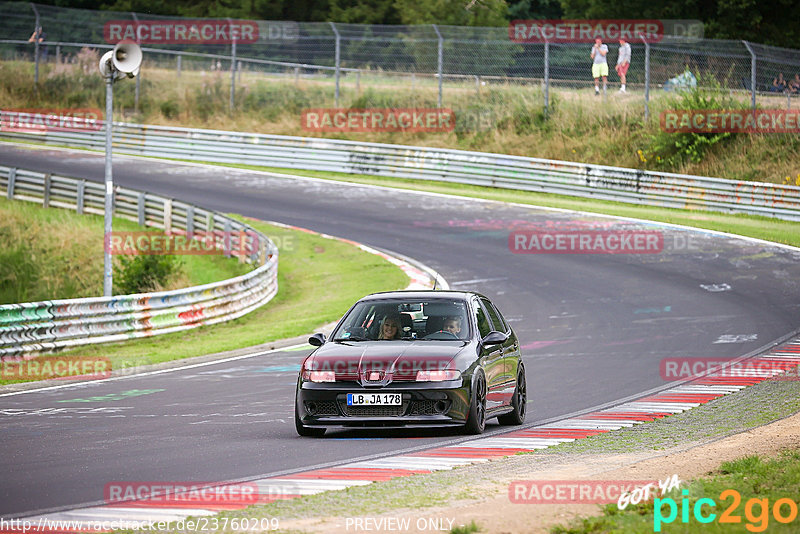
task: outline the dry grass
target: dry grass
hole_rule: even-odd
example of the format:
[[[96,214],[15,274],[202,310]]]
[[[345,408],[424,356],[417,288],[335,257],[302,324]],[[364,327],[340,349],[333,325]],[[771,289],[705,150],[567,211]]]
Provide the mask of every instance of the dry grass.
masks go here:
[[[174,71],[144,64],[139,112],[133,112],[134,81],[123,81],[115,86],[115,100],[119,105],[121,119],[142,123],[300,136],[341,138],[365,141],[466,149],[627,167],[666,170],[681,173],[780,183],[800,177],[800,142],[797,135],[785,134],[739,135],[711,148],[699,163],[686,162],[667,169],[642,160],[637,151],[646,150],[659,130],[659,112],[670,107],[669,96],[657,89],[651,89],[650,121],[643,121],[644,99],[640,89],[620,95],[612,84],[606,97],[596,97],[589,83],[583,88],[550,88],[551,107],[547,119],[542,112],[543,94],[540,87],[498,83],[475,87],[474,82],[445,82],[444,106],[473,117],[480,112],[491,129],[437,133],[371,133],[325,134],[303,130],[299,114],[308,107],[334,107],[334,86],[331,78],[306,79],[244,72],[237,82],[236,113],[228,113],[230,79],[228,71],[183,71],[179,79]],[[104,98],[99,75],[85,74],[79,66],[44,66],[45,85],[38,99],[30,93],[30,65],[8,62],[0,64],[0,105],[7,107],[45,107],[52,106],[102,107]],[[372,74],[362,76],[358,88],[353,75],[342,78],[340,107],[437,107],[437,87],[435,79],[418,78],[413,86],[406,80]],[[768,108],[786,108],[785,96],[760,98],[759,103]],[[730,96],[747,101],[748,95],[740,92]]]

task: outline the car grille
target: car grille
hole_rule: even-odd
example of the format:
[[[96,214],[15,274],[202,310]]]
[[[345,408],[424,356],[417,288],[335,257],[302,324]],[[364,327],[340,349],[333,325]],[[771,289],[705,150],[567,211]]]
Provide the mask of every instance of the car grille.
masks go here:
[[[359,417],[383,417],[402,416],[405,410],[405,406],[345,406],[345,415]]]
[[[337,405],[335,401],[315,401],[317,411],[316,411],[315,415],[325,416],[332,415],[332,416],[339,415],[339,411]]]
[[[432,400],[425,400],[421,401],[412,401],[409,411],[409,415],[433,415],[437,413],[434,407],[436,402]]]

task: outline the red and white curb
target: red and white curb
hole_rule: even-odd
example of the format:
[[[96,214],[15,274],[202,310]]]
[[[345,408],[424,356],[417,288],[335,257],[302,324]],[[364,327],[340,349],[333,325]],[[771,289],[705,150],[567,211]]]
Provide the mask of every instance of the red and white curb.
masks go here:
[[[719,371],[646,397],[612,407],[527,429],[392,457],[350,463],[338,466],[252,481],[258,492],[257,503],[267,503],[280,499],[289,499],[407,476],[430,473],[483,462],[521,452],[530,452],[639,424],[683,412],[739,390],[793,370],[800,364],[800,337],[775,348],[763,355],[743,360],[747,368],[736,374]],[[244,505],[220,504],[197,506],[197,502],[185,506],[139,502],[124,506],[110,505],[91,507],[26,518],[29,522],[93,520],[162,521],[179,521],[190,516],[210,516],[227,509],[244,508]]]

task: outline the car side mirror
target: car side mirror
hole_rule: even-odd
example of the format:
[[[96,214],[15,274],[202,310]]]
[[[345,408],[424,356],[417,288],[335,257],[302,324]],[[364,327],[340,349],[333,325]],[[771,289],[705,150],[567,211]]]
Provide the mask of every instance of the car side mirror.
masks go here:
[[[503,343],[508,340],[509,335],[498,331],[492,331],[484,337],[480,342],[482,346],[488,346],[495,345]]]
[[[318,347],[322,345],[326,342],[326,338],[324,334],[320,333],[316,333],[308,338],[308,343],[313,346]]]

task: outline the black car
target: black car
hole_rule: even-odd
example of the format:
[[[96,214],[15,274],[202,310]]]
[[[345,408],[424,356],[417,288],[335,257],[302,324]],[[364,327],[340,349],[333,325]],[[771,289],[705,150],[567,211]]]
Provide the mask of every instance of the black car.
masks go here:
[[[497,417],[501,424],[518,425],[523,423],[526,411],[526,380],[517,337],[496,307],[484,296],[471,292],[443,291],[399,291],[370,295],[358,301],[342,318],[328,340],[321,334],[313,335],[308,342],[318,347],[302,364],[296,390],[295,421],[297,432],[302,436],[321,436],[329,426],[387,427],[421,425],[440,425],[459,426],[471,434],[482,434],[487,419]]]

